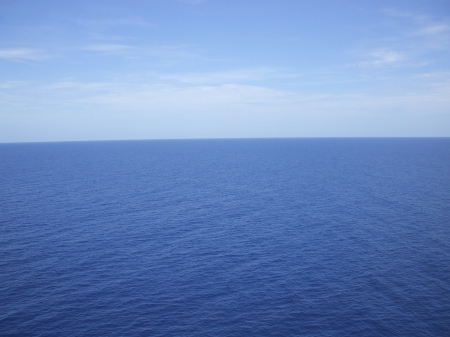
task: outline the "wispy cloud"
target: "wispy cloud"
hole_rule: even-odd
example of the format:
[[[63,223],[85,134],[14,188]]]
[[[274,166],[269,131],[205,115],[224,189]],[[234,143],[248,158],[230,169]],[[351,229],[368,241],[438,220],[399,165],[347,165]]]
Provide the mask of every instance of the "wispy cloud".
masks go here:
[[[357,65],[368,67],[393,67],[391,66],[415,67],[428,65],[436,61],[436,51],[450,50],[450,24],[444,20],[439,20],[427,15],[408,12],[404,12],[393,9],[387,9],[382,12],[388,21],[380,24],[389,27],[389,33],[373,40],[372,47],[367,46],[358,50],[359,51],[351,53],[361,59]]]
[[[156,47],[141,47],[139,50],[145,55],[151,55],[164,57],[175,58],[203,58],[197,49],[192,46],[188,45],[163,45]]]
[[[421,37],[425,39],[428,39],[439,36],[444,36],[450,37],[450,25],[447,20],[439,20],[427,15],[415,13],[398,11],[396,10],[391,9],[383,11],[386,16],[399,19],[403,19],[402,24],[396,28],[398,37],[403,38],[414,38]]]
[[[177,0],[180,2],[193,5],[197,5],[203,3],[207,2],[205,1],[207,0]]]
[[[118,26],[132,26],[147,27],[153,25],[148,22],[140,17],[123,17],[121,18],[107,18],[91,20],[80,20],[74,21],[79,24],[85,26],[113,26],[111,27]]]
[[[402,11],[399,10],[391,7],[392,8],[384,8],[381,12],[387,16],[394,17],[402,18],[406,18],[406,19],[418,22],[422,22],[428,20],[429,16],[422,14],[412,12]]]
[[[437,73],[424,76],[416,88],[391,90],[372,90],[337,93],[318,92],[308,93],[300,91],[278,90],[259,85],[236,84],[183,86],[170,83],[99,82],[11,83],[0,83],[0,115],[2,119],[0,126],[0,138],[9,141],[16,139],[44,140],[95,139],[108,139],[220,137],[341,136],[425,136],[448,135],[450,96],[450,81],[445,73]],[[21,139],[14,134],[25,129],[30,130]],[[437,123],[427,122],[431,118],[437,119]],[[358,124],[363,119],[366,123]]]
[[[10,82],[0,83],[1,87],[7,95],[3,97],[4,103],[15,96],[17,102],[31,102],[45,110],[50,105],[64,105],[73,107],[77,113],[85,108],[107,111],[153,112],[174,111],[221,111],[236,108],[247,108],[256,111],[271,111],[276,115],[278,111],[303,112],[335,111],[341,113],[348,111],[361,113],[368,109],[375,112],[379,109],[387,110],[397,108],[404,108],[426,114],[439,112],[447,114],[450,103],[450,78],[448,72],[435,72],[416,76],[417,77],[404,80],[417,82],[414,86],[399,86],[388,89],[372,90],[356,90],[344,93],[306,92],[299,90],[288,90],[274,89],[261,85],[232,83],[213,85],[195,84],[187,86],[163,82],[157,82],[150,84],[143,82],[85,82],[67,81],[44,84],[23,82]],[[33,97],[33,100],[24,100],[24,97]]]
[[[263,81],[270,79],[281,79],[294,78],[299,76],[299,74],[294,73],[275,68],[256,68],[252,69],[246,69],[217,72],[190,73],[176,74],[165,74],[158,76],[164,80],[172,80],[178,82],[192,84],[220,84]]]
[[[127,50],[131,49],[131,47],[127,45],[119,44],[94,44],[96,45],[91,45],[84,48],[85,50],[103,52],[114,52]]]
[[[85,46],[79,49],[86,51],[95,52],[106,54],[111,54],[120,55],[123,57],[137,59],[147,59],[151,58],[158,59],[162,62],[168,62],[172,63],[180,60],[193,59],[205,59],[198,50],[196,50],[193,46],[185,45],[172,45],[150,46],[135,45],[108,43],[102,44],[94,44]]]
[[[430,36],[431,35],[433,36],[450,32],[450,25],[444,24],[431,24],[421,28],[416,31],[415,34],[420,35],[426,35]]]
[[[382,49],[376,49],[366,55],[367,60],[361,62],[360,64],[363,66],[374,66],[378,67],[383,66],[393,66],[398,65],[405,61],[406,57],[401,53],[388,49],[380,48]]]
[[[45,54],[42,50],[29,48],[12,48],[8,49],[0,49],[0,58],[7,59],[16,60],[20,59],[27,60],[33,60],[35,61],[47,59],[49,56]]]

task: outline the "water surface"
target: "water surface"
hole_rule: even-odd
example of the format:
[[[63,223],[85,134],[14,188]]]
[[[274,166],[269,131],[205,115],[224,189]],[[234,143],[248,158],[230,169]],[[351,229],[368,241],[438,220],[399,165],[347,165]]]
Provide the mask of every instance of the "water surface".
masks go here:
[[[258,140],[197,140],[0,144],[0,334],[27,336],[275,336],[450,336],[450,139],[262,139]]]

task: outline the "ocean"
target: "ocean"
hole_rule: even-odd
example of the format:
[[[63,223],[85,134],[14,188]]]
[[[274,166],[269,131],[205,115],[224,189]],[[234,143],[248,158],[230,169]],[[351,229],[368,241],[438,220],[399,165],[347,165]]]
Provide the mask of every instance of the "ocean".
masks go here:
[[[450,138],[308,138],[298,139],[174,140],[36,143],[0,144],[0,336],[450,336]]]

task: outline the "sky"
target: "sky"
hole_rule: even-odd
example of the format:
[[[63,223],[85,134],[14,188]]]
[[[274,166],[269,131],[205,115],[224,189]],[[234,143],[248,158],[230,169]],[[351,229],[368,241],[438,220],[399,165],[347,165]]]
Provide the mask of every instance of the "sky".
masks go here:
[[[87,140],[290,137],[450,137],[450,0],[319,0],[311,1],[289,0],[86,0],[70,1],[0,0],[0,142],[68,141]]]

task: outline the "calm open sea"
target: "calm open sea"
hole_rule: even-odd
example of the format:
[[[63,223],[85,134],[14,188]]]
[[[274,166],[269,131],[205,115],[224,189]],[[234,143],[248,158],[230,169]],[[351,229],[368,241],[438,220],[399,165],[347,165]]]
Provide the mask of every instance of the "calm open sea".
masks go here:
[[[0,144],[0,336],[381,336],[450,336],[450,139],[362,139],[284,139],[228,140],[138,141],[8,144]]]

